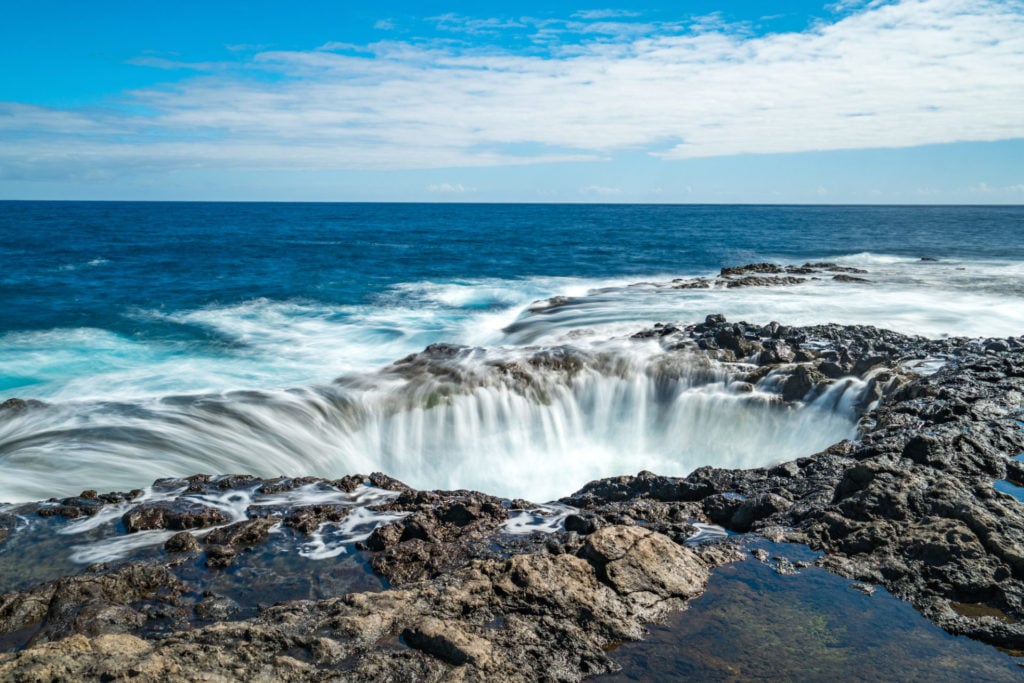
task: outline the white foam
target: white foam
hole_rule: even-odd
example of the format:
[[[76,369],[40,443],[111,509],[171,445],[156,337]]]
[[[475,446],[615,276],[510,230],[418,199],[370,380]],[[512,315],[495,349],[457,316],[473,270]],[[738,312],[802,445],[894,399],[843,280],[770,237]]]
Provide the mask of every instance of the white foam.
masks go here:
[[[96,514],[78,519],[61,528],[58,533],[65,535],[72,535],[84,533],[111,523],[119,519],[130,510],[144,503],[149,503],[173,499],[184,493],[187,487],[182,487],[177,490],[156,492],[150,487],[146,487],[140,496],[133,499],[112,504],[104,504]]]
[[[563,530],[565,521],[568,516],[577,512],[577,508],[559,503],[550,503],[526,510],[521,510],[510,516],[502,525],[502,530],[506,533],[512,535],[525,535],[533,533],[549,534]]]
[[[655,342],[632,343],[619,340],[594,353],[574,374],[534,367],[529,383],[521,387],[501,379],[490,364],[523,362],[523,351],[476,352],[449,367],[462,377],[359,375],[333,387],[291,391],[234,393],[124,405],[95,404],[61,405],[17,413],[0,422],[0,445],[6,477],[0,483],[0,500],[28,500],[54,495],[71,495],[84,488],[135,488],[160,477],[186,476],[198,472],[249,473],[264,477],[314,475],[329,478],[352,472],[382,470],[418,488],[474,489],[508,497],[547,500],[566,495],[591,480],[646,468],[667,475],[685,475],[699,466],[754,467],[814,452],[855,433],[856,405],[865,383],[853,380],[840,383],[802,408],[778,405],[779,378],[772,374],[752,393],[736,393],[729,388],[725,367],[710,367],[698,357],[662,356]]]
[[[491,346],[587,342],[630,333],[656,322],[699,322],[707,313],[722,312],[730,319],[761,323],[777,320],[789,325],[828,323],[869,324],[927,336],[1009,336],[1024,333],[1024,264],[1010,261],[949,259],[928,263],[912,258],[867,253],[826,259],[869,269],[870,284],[846,283],[824,279],[790,287],[678,290],[652,286],[676,277],[711,273],[654,274],[645,277],[598,279],[540,277],[505,280],[490,278],[444,282],[421,281],[394,285],[373,302],[352,307],[307,301],[273,301],[265,299],[172,313],[136,310],[128,313],[139,319],[208,329],[214,341],[149,340],[93,329],[72,329],[8,334],[0,337],[0,378],[6,378],[8,395],[59,401],[98,400],[136,400],[178,393],[187,394],[258,388],[267,389],[326,382],[344,373],[367,372],[438,341]],[[533,302],[553,297],[573,297],[569,304],[547,312],[530,311]],[[512,333],[501,331],[510,325],[519,328]]]
[[[311,540],[300,547],[299,555],[310,559],[321,560],[336,557],[347,552],[347,546],[367,539],[377,527],[405,518],[410,513],[389,513],[379,512],[362,507],[354,509],[344,518],[338,522],[326,522],[320,525],[316,531],[311,534]]]
[[[687,538],[687,543],[692,544],[697,544],[709,541],[725,538],[728,536],[728,531],[719,525],[697,522],[691,522],[691,526],[695,527],[695,531],[691,536]]]
[[[163,544],[178,532],[159,530],[147,530],[125,535],[112,537],[92,544],[71,546],[70,560],[75,563],[86,564],[116,562],[140,550]],[[205,535],[197,531],[195,535],[200,536]],[[207,533],[213,529],[202,530]]]
[[[155,491],[148,487],[141,496],[130,501],[106,505],[95,515],[73,521],[58,532],[67,535],[76,535],[106,527],[106,536],[90,543],[71,546],[71,561],[84,564],[119,561],[138,551],[164,544],[177,531],[149,530],[122,535],[116,533],[114,523],[126,513],[142,504],[177,499],[197,502],[219,510],[227,515],[228,521],[223,524],[206,528],[189,530],[194,537],[203,538],[216,529],[249,519],[247,512],[250,507],[293,506],[332,503],[353,507],[352,512],[332,529],[330,523],[321,526],[301,548],[300,554],[311,559],[326,559],[345,552],[345,545],[366,539],[376,527],[404,517],[406,513],[380,513],[369,510],[364,506],[382,503],[396,497],[399,493],[360,484],[353,492],[346,492],[322,483],[310,483],[290,490],[267,494],[258,493],[259,485],[216,493],[194,493],[182,496],[187,487],[165,491]],[[279,524],[268,529],[272,533],[279,532]]]
[[[55,402],[47,408],[5,413],[0,420],[0,500],[23,501],[76,493],[84,488],[111,489],[139,488],[162,476],[185,476],[198,472],[337,476],[380,469],[422,488],[471,488],[537,500],[564,495],[591,479],[643,469],[682,475],[699,466],[748,467],[808,453],[854,433],[853,408],[863,387],[846,382],[801,409],[773,406],[774,377],[746,396],[732,393],[721,379],[664,378],[651,365],[658,345],[625,341],[626,336],[657,321],[699,321],[714,311],[755,323],[866,323],[924,335],[1007,336],[1024,332],[1024,263],[946,259],[935,263],[871,253],[831,260],[868,267],[871,285],[821,280],[790,287],[675,291],[649,282],[668,283],[670,276],[597,280],[562,278],[489,279],[398,284],[371,304],[352,306],[262,300],[175,313],[134,312],[146,319],[206,328],[219,343],[147,341],[93,329],[17,333],[0,336],[0,370],[15,394]],[[437,341],[493,346],[478,362],[515,360],[524,346],[564,344],[617,359],[618,367],[588,367],[571,379],[543,379],[543,397],[490,382],[445,387],[439,378],[409,381],[373,370]],[[572,297],[566,304],[548,309],[532,306],[535,299]],[[342,374],[346,382],[317,389]]]

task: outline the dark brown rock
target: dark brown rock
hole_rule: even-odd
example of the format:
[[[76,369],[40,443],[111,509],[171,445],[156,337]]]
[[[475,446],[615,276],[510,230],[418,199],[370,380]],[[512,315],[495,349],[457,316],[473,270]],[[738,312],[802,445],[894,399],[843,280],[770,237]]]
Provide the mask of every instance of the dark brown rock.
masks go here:
[[[166,541],[163,548],[170,553],[177,553],[198,551],[199,547],[199,542],[193,535],[185,531],[176,534]]]
[[[186,499],[178,499],[174,501],[163,501],[139,505],[123,515],[122,521],[128,533],[144,530],[156,529],[179,530],[202,528],[226,523],[231,520],[223,511]]]

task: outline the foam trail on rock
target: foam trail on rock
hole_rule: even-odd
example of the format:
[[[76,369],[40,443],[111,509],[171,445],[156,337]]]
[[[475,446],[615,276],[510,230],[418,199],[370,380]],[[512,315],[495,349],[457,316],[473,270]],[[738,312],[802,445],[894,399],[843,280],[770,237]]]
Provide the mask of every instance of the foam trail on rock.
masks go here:
[[[95,515],[74,521],[59,530],[60,534],[75,536],[99,531],[101,538],[71,546],[71,561],[83,564],[119,561],[135,552],[163,544],[177,532],[164,530],[146,530],[124,535],[116,533],[115,524],[124,514],[143,504],[177,499],[201,504],[224,512],[229,520],[225,524],[188,531],[200,540],[216,529],[250,519],[252,508],[280,508],[288,510],[305,505],[336,504],[351,507],[352,511],[341,522],[321,524],[309,541],[301,546],[300,554],[311,559],[327,559],[346,552],[346,546],[364,540],[379,526],[403,518],[406,513],[386,513],[370,510],[367,506],[383,503],[397,496],[396,492],[365,485],[358,486],[354,491],[343,491],[322,483],[311,483],[288,490],[272,493],[262,493],[257,485],[246,489],[231,489],[220,494],[200,493],[186,494],[186,486],[159,491],[150,486],[138,498],[104,506]],[[278,524],[268,530],[274,534],[280,529]]]
[[[525,535],[537,532],[544,533],[554,533],[564,529],[565,519],[570,515],[578,512],[577,508],[559,503],[549,503],[526,510],[521,510],[511,515],[502,525],[502,530],[511,535]]]
[[[315,560],[322,560],[336,557],[347,552],[347,547],[354,543],[366,540],[377,527],[405,518],[410,513],[384,513],[362,507],[354,509],[348,516],[338,522],[324,522],[311,535],[311,540],[300,547],[299,554],[304,557]]]

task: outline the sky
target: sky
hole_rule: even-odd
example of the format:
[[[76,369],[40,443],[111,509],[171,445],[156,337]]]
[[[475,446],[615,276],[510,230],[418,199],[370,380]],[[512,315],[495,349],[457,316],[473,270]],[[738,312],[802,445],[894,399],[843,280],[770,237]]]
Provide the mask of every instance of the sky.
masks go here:
[[[762,2],[659,1],[588,4],[558,2],[380,2],[251,0],[241,1],[5,0],[0,25],[0,199],[729,203],[1024,204],[1024,0],[862,0]]]

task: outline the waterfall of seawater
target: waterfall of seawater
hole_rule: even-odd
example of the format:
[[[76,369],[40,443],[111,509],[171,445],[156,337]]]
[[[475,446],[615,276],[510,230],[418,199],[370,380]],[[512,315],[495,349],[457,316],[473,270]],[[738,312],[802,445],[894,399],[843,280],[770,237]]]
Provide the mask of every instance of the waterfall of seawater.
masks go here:
[[[866,384],[852,377],[836,382],[820,394],[790,405],[781,401],[777,371],[751,386],[736,369],[709,363],[706,358],[682,354],[578,356],[563,349],[553,355],[497,359],[480,350],[398,363],[380,372],[345,378],[330,386],[277,392],[236,392],[213,396],[171,397],[144,403],[59,403],[0,415],[0,459],[6,476],[0,484],[0,501],[14,502],[77,494],[81,489],[122,490],[144,486],[159,477],[209,473],[335,477],[357,472],[383,471],[419,488],[471,488],[499,495],[542,501],[569,494],[591,479],[646,470],[681,476],[700,466],[757,467],[812,453],[853,435]]]

